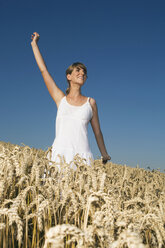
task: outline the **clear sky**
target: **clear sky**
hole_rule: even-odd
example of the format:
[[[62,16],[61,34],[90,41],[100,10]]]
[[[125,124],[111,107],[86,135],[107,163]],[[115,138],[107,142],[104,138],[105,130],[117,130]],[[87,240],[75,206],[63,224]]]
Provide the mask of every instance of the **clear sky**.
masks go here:
[[[64,72],[71,63],[79,61],[84,63],[88,70],[88,78],[82,90],[85,95],[95,98],[98,106],[101,127],[108,151],[112,158],[112,163],[125,164],[134,167],[138,164],[141,168],[165,169],[165,47],[165,0],[90,0],[78,1],[74,0],[30,1],[11,1],[7,0],[0,3],[0,30],[1,34],[0,47],[0,140],[20,145],[22,143],[31,147],[41,148],[45,150],[52,145],[55,135],[56,106],[48,92],[34,58],[31,47],[31,34],[36,31],[40,34],[39,47],[49,71],[60,88],[64,91],[67,87],[67,83]],[[91,128],[89,125],[89,139],[92,151],[96,159],[100,154]]]

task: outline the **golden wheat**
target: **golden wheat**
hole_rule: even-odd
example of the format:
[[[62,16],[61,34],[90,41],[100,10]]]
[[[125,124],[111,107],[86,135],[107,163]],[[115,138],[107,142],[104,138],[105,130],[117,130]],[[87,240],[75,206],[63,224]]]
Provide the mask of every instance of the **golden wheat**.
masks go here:
[[[0,142],[0,247],[6,248],[10,247],[35,248],[61,247],[94,248],[150,248],[161,248],[165,247],[165,174],[158,171],[151,171],[138,168],[132,168],[125,165],[121,165],[110,162],[104,165],[100,160],[95,160],[91,166],[87,166],[84,161],[77,155],[74,160],[74,165],[78,169],[74,170],[61,157],[60,170],[57,164],[49,160],[48,156],[51,152],[51,147],[46,151],[40,150],[26,146],[19,146],[4,142]]]

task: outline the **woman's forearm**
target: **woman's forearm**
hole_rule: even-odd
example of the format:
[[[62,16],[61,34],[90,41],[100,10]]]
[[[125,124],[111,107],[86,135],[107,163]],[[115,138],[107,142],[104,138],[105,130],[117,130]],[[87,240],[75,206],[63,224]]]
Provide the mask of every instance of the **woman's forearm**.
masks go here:
[[[95,135],[98,146],[102,156],[103,156],[103,157],[108,155],[105,145],[102,133],[101,131]]]
[[[43,58],[41,54],[38,46],[36,42],[31,42],[32,49],[36,60],[38,66],[41,72],[41,73],[46,70],[47,70],[47,68]]]

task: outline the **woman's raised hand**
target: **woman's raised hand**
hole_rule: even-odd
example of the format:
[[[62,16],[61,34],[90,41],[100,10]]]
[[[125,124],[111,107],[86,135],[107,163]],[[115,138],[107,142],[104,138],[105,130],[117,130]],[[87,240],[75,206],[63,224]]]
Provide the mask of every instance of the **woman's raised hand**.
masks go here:
[[[31,36],[32,42],[31,40],[31,45],[33,43],[37,43],[40,37],[40,35],[36,32],[34,32]]]

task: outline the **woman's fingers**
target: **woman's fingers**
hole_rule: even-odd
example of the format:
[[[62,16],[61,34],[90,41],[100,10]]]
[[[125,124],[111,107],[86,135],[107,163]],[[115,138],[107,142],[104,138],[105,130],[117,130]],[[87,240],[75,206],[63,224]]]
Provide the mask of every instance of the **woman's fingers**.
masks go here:
[[[41,36],[36,32],[32,33],[37,37]]]
[[[108,155],[104,157],[101,157],[103,165],[104,164],[106,164],[108,160],[111,160],[111,157]]]
[[[35,40],[33,41],[38,41],[40,37],[40,36],[37,32],[33,32],[33,34],[31,36],[32,41]]]
[[[35,37],[40,37],[40,35],[36,32],[35,32],[31,35]]]

